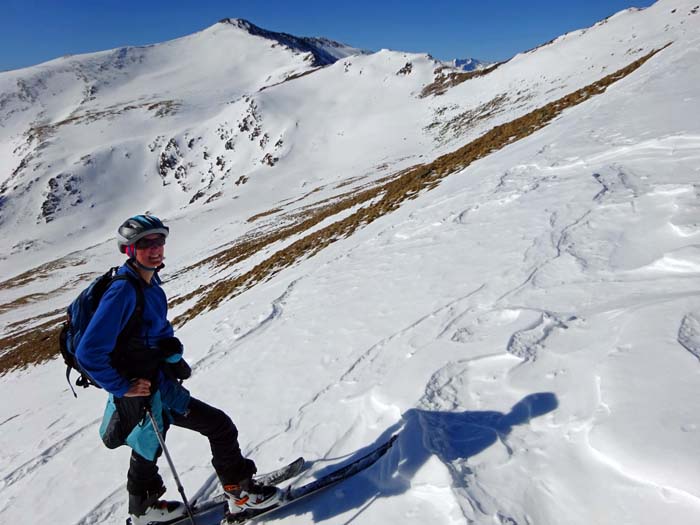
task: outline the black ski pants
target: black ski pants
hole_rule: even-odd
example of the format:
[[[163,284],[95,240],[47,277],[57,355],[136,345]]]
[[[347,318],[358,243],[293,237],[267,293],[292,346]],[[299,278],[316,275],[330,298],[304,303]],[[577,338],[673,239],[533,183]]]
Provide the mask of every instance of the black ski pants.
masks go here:
[[[185,415],[171,413],[173,425],[196,431],[209,439],[212,455],[212,464],[222,484],[234,484],[253,475],[256,470],[253,461],[243,458],[237,438],[239,432],[230,417],[220,410],[192,397]],[[157,493],[156,500],[163,492],[163,481],[158,471],[157,460],[151,461],[132,451],[127,478],[127,489],[130,495],[140,496],[137,500],[151,499]],[[160,449],[157,456],[162,455]]]

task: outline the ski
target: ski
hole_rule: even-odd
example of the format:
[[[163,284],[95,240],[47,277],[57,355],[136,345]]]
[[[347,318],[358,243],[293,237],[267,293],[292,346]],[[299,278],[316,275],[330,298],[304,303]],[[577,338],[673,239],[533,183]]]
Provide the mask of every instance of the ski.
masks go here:
[[[289,487],[284,492],[283,499],[275,506],[259,510],[250,509],[227,518],[227,523],[240,525],[268,514],[282,509],[312,495],[320,492],[370,467],[386,454],[399,435],[394,435],[385,443],[364,456],[347,464],[330,473],[299,487]],[[227,508],[224,494],[194,508],[195,525],[219,525],[224,518]],[[167,525],[191,525],[191,520],[185,516],[167,523]],[[282,479],[277,478],[277,484],[288,479],[282,475]],[[278,471],[263,476],[274,476]],[[262,476],[256,479],[262,480]]]
[[[232,524],[242,524],[267,514],[281,509],[302,499],[317,493],[355,475],[376,463],[391,447],[397,438],[398,434],[392,436],[386,443],[364,456],[326,475],[300,487],[289,487],[285,492],[283,498],[279,504],[269,508],[258,510],[251,509],[229,517],[225,522]]]

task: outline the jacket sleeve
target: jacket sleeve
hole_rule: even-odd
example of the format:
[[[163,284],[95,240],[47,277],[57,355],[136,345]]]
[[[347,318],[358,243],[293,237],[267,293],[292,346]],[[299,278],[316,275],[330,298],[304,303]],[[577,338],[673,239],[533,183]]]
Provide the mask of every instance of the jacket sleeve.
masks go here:
[[[79,364],[96,383],[107,391],[118,397],[122,397],[128,391],[130,384],[128,380],[120,375],[111,365],[110,354],[115,348],[118,336],[125,327],[136,306],[136,291],[130,283],[124,280],[118,280],[113,282],[104,294],[93,317],[79,343],[76,354]]]

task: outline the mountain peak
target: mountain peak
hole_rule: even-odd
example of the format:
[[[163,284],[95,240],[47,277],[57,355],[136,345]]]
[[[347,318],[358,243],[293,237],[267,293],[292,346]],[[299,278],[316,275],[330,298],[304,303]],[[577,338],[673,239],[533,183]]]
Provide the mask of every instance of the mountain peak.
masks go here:
[[[237,18],[223,18],[218,24],[226,24],[245,31],[252,35],[272,40],[288,48],[298,52],[311,54],[314,66],[323,66],[331,64],[344,57],[355,54],[368,54],[368,51],[357,49],[324,37],[298,37],[290,34],[271,31],[262,28],[245,19]]]
[[[226,18],[219,20],[218,24],[227,24],[251,32],[255,30],[263,31],[262,29],[256,26],[248,20],[240,18]]]
[[[493,64],[492,62],[488,62],[473,58],[467,58],[461,59],[457,58],[453,60],[451,65],[456,68],[460,69],[464,71],[472,71],[476,70],[483,69]]]

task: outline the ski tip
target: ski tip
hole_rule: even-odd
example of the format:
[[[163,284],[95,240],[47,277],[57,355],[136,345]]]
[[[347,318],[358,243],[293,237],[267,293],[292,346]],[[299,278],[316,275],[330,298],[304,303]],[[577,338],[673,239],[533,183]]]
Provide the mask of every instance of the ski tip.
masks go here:
[[[397,433],[390,436],[390,437],[386,442],[377,449],[380,450],[385,450],[385,451],[392,447],[394,443],[398,438],[400,434],[401,433]]]
[[[310,463],[306,461],[304,457],[300,456],[290,463],[288,467],[289,469],[298,473],[302,471],[307,469],[310,465]]]

